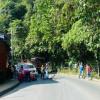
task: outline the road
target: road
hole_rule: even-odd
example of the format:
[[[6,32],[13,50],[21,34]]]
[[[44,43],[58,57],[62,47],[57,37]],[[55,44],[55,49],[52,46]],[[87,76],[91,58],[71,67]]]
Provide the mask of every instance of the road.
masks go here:
[[[82,79],[74,78],[68,76],[60,75],[56,74],[53,80],[49,79],[50,80],[43,80],[39,78],[38,77],[38,81],[32,82],[25,82],[21,84],[16,88],[11,91],[0,98],[0,100],[100,100],[100,83],[97,83],[90,81]]]

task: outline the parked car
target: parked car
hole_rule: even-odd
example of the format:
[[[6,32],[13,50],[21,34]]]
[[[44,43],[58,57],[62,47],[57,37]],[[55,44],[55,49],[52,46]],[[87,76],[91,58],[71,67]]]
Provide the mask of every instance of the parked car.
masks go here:
[[[38,74],[36,67],[31,63],[30,62],[26,63],[24,62],[20,62],[22,63],[18,63],[16,67],[17,73],[18,71],[18,74],[23,66],[23,72],[26,70],[34,73],[32,74],[35,76],[39,75]]]

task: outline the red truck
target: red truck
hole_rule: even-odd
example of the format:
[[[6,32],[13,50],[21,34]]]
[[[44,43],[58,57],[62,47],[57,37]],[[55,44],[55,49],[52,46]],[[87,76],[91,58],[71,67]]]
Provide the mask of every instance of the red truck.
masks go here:
[[[38,72],[39,74],[41,70],[41,66],[44,65],[45,65],[45,58],[41,57],[33,57],[35,58],[31,58],[31,63],[35,66],[36,66]]]

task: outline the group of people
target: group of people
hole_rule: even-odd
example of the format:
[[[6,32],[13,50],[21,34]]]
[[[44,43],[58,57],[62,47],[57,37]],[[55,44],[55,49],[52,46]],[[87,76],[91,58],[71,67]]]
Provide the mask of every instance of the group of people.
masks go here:
[[[91,69],[89,65],[87,63],[85,69],[86,67],[86,71],[88,79],[91,79],[90,74],[91,76]],[[81,74],[82,76],[82,78],[84,78],[83,73],[84,68],[83,70],[83,64],[81,62],[78,67],[79,69],[79,79]]]
[[[8,67],[8,71],[9,75],[8,73],[10,79],[13,80],[14,80],[14,77],[17,76],[18,76],[18,80],[20,81],[24,81],[25,79],[38,80],[34,77],[33,73],[26,70],[24,72],[23,67],[22,65],[21,68],[22,69],[20,69],[18,74],[16,76],[15,73],[16,73],[15,66],[10,63],[9,63]],[[49,79],[49,66],[47,63],[45,68],[43,64],[41,67],[41,79]]]
[[[23,71],[23,67],[22,65],[18,75],[18,79],[20,82],[29,81],[36,81],[37,80],[35,76],[34,76],[32,71],[24,70]],[[47,63],[45,68],[43,64],[41,67],[41,79],[49,79],[49,65]]]
[[[20,68],[18,75],[18,79],[20,82],[29,81],[36,81],[38,79],[33,75],[33,71],[23,70],[23,66],[21,66],[21,70]]]
[[[43,64],[41,67],[41,79],[44,79],[46,77],[47,80],[49,77],[49,65],[47,63],[45,68]]]

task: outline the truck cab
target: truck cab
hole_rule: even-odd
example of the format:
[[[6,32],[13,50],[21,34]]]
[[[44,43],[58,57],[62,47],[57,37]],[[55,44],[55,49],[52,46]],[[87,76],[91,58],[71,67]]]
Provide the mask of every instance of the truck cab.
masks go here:
[[[40,74],[41,71],[41,66],[44,65],[45,65],[45,58],[41,57],[33,57],[35,58],[31,58],[31,63],[35,66],[36,66],[37,69]]]

